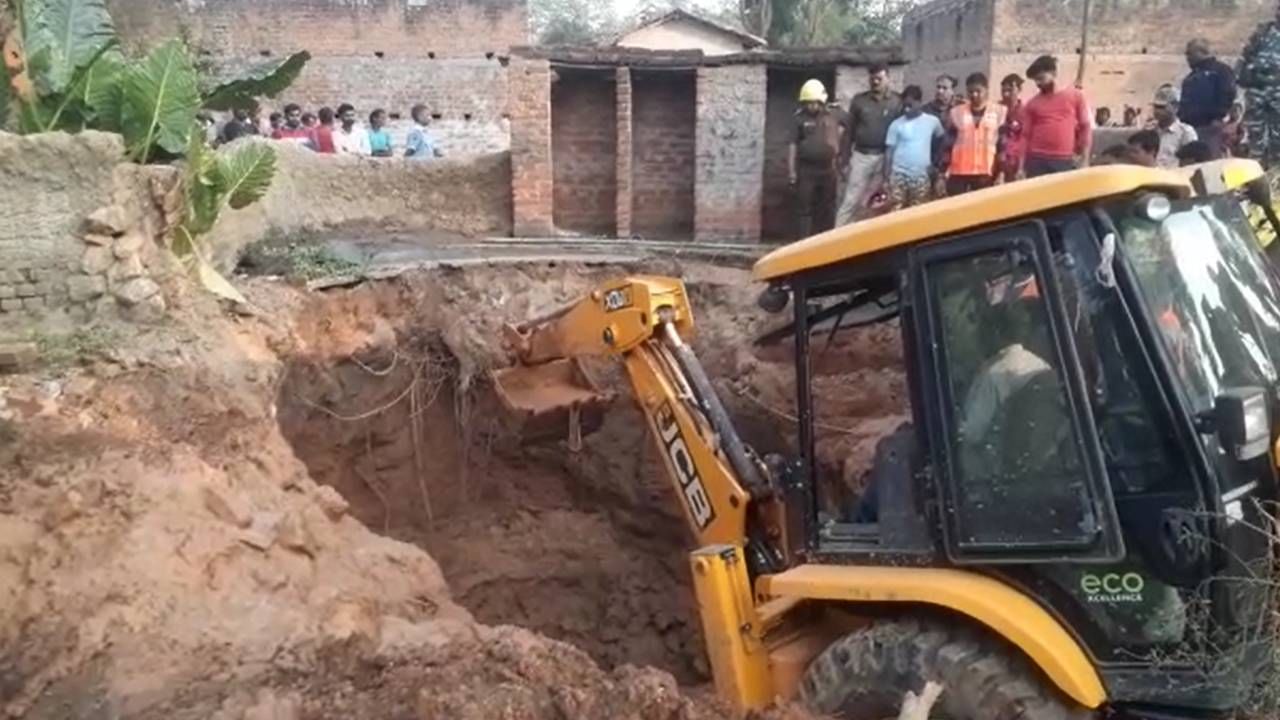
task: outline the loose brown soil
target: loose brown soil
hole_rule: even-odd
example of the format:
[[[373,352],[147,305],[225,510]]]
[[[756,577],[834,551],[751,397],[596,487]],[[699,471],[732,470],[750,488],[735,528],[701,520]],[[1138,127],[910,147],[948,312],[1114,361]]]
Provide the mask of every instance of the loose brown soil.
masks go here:
[[[198,297],[179,302],[172,322],[154,328],[129,327],[113,350],[79,368],[8,379],[0,389],[0,700],[14,717],[99,717],[710,718],[724,715],[704,686],[709,681],[688,580],[689,535],[623,378],[610,361],[590,367],[620,397],[578,454],[560,442],[524,447],[494,409],[487,371],[506,365],[499,328],[572,300],[600,280],[637,269],[539,266],[516,270],[439,271],[315,295],[260,279],[243,288],[264,313],[254,318],[228,318]],[[788,350],[754,347],[750,340],[776,320],[759,313],[744,272],[715,267],[658,265],[643,271],[685,275],[699,323],[694,345],[746,438],[763,451],[793,451],[793,382]],[[879,436],[902,421],[905,394],[893,327],[844,333],[817,358],[821,465],[840,497],[856,489]]]

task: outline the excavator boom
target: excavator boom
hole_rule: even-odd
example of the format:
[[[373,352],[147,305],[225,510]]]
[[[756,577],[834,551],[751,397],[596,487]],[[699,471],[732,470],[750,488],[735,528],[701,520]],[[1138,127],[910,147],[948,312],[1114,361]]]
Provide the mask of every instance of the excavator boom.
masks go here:
[[[694,323],[684,284],[676,279],[638,275],[609,282],[574,303],[507,330],[507,341],[520,364],[494,373],[494,386],[506,406],[541,416],[570,417],[567,425],[571,448],[576,444],[583,416],[597,407],[603,395],[576,359],[585,356],[618,357],[622,362],[699,547],[713,544],[743,546],[747,541],[747,513],[752,496],[766,491],[761,468],[739,438],[700,363],[684,339],[692,334]],[[528,417],[526,425],[539,425],[538,418]]]

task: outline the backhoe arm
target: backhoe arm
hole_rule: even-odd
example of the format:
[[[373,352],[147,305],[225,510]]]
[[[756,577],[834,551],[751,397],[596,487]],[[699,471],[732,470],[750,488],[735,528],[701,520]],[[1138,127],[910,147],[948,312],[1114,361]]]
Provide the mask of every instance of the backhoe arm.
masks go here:
[[[645,416],[699,546],[722,544],[742,546],[747,543],[747,514],[752,494],[765,491],[760,469],[739,438],[700,363],[683,339],[693,332],[693,319],[683,282],[669,278],[638,276],[607,283],[582,299],[545,316],[508,329],[508,340],[524,366],[583,356],[617,356],[622,359],[637,400]]]

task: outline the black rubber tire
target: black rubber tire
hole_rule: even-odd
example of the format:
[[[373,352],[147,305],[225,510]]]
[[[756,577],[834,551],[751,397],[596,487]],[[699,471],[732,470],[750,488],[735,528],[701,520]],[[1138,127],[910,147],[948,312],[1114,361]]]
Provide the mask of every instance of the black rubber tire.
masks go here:
[[[1075,704],[1048,683],[1017,651],[975,631],[951,628],[938,623],[907,620],[881,621],[837,640],[812,662],[801,683],[801,697],[813,710],[846,720],[878,720],[897,718],[906,691],[920,692],[929,679],[941,683],[945,689],[930,715],[931,720],[1091,720],[1096,714]]]

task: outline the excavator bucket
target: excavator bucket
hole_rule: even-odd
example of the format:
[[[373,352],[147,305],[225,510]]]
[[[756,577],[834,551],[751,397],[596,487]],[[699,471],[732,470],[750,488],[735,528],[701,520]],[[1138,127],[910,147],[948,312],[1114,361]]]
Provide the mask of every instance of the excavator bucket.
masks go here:
[[[602,391],[577,358],[532,365],[521,365],[493,371],[491,377],[499,401],[508,416],[508,421],[524,442],[532,442],[567,439],[571,450],[580,450],[583,436],[598,429],[602,423],[605,409],[614,399],[613,393]]]

